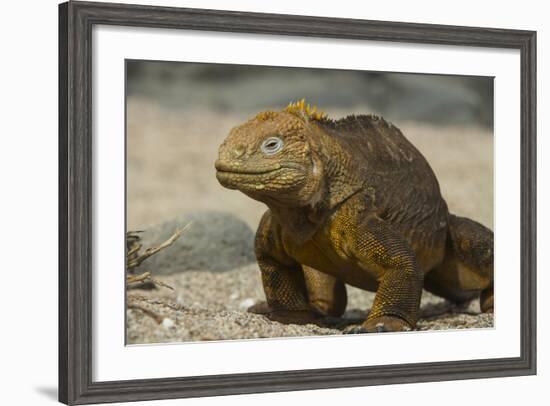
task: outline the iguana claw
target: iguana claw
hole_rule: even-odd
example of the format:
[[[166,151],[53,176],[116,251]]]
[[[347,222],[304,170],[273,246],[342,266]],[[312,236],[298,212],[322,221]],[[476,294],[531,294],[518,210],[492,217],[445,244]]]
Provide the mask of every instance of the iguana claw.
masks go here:
[[[408,331],[412,330],[408,323],[403,320],[402,319],[390,316],[384,316],[371,320],[366,320],[363,324],[359,325],[353,325],[346,327],[343,331],[344,334],[380,333],[387,332]]]

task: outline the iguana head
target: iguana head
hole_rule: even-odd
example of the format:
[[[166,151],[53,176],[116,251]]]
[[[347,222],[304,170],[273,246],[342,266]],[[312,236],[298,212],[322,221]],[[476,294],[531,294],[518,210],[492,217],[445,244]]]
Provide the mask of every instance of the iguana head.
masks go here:
[[[277,204],[289,207],[312,206],[319,200],[323,183],[323,161],[319,153],[319,128],[313,122],[326,120],[325,115],[308,106],[303,100],[297,103],[291,103],[285,110],[278,112],[262,112],[247,122],[232,129],[219,149],[219,157],[215,164],[218,181],[226,188],[239,190],[257,200],[270,204]]]

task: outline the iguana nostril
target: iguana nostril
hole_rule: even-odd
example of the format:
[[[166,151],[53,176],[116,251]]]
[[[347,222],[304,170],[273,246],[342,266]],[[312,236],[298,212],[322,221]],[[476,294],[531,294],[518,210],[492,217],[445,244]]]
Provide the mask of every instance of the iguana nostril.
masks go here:
[[[236,145],[232,150],[232,154],[234,158],[239,158],[243,156],[245,152],[245,147],[242,145]]]

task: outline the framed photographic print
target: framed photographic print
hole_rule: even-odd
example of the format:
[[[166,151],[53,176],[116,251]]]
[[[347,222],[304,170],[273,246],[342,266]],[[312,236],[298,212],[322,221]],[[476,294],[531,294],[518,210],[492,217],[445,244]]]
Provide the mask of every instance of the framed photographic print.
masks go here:
[[[59,399],[68,404],[175,398],[536,374],[535,246],[536,112],[535,32],[511,30],[68,1],[59,7],[60,150]]]

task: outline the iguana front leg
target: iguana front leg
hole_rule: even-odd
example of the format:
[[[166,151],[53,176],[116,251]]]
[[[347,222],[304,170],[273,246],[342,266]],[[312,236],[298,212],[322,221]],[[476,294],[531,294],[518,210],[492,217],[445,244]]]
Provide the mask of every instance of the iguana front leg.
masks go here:
[[[371,216],[362,223],[351,236],[354,242],[353,253],[364,267],[375,271],[378,275],[378,287],[374,302],[367,319],[359,329],[352,329],[347,332],[373,332],[410,330],[415,327],[418,316],[423,284],[423,273],[419,267],[414,254],[406,241],[399,235],[391,230],[390,226],[376,216]]]
[[[261,271],[262,282],[267,301],[267,303],[260,303],[249,308],[250,312],[262,314],[273,320],[288,323],[302,324],[314,322],[320,316],[313,312],[309,304],[307,290],[302,266],[286,254],[275,229],[272,225],[271,214],[267,211],[261,221],[255,238],[255,250],[257,261]]]

